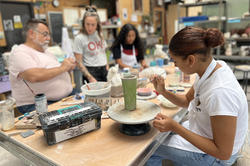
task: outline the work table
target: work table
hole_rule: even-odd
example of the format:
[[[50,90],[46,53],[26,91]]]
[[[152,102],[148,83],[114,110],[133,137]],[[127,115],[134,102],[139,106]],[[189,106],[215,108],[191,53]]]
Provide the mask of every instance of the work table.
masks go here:
[[[101,119],[101,128],[99,129],[50,146],[47,143],[42,130],[35,130],[35,134],[25,138],[21,137],[20,135],[8,136],[8,133],[19,130],[14,130],[6,132],[0,131],[0,145],[4,148],[23,160],[25,163],[33,165],[55,165],[76,166],[80,165],[95,166],[118,166],[134,165],[138,166],[144,164],[157,148],[161,142],[165,140],[169,134],[169,132],[160,133],[160,132],[151,126],[150,132],[140,136],[129,136],[124,134],[119,131],[120,124],[110,119]],[[156,99],[148,100],[154,103],[160,105],[162,113],[170,117],[174,117],[176,121],[180,122],[182,118],[186,115],[187,111],[186,109],[174,108],[168,108],[161,106],[159,101]],[[49,111],[61,108],[60,102],[49,105]]]
[[[72,166],[81,165],[99,166],[104,165],[114,166],[121,165],[137,165],[145,158],[140,158],[144,151],[152,144],[159,134],[159,131],[152,127],[149,132],[144,135],[138,136],[130,136],[122,134],[119,130],[119,123],[116,122],[110,119],[102,119],[101,124],[101,128],[99,129],[51,146],[48,146],[42,130],[36,130],[34,135],[26,138],[23,138],[19,135],[9,137],[7,132],[0,132],[0,142],[1,146],[15,154],[13,151],[17,151],[16,155],[22,155],[22,152],[18,152],[18,149],[24,150],[26,154],[32,153],[35,157],[30,159],[35,165],[39,165],[43,164],[48,165],[68,165]],[[173,116],[180,108],[169,109],[161,107],[163,113],[169,116]],[[58,105],[51,105],[48,109],[56,109]],[[25,156],[21,156],[27,159],[32,156]],[[163,135],[157,138],[162,138],[165,136]],[[155,98],[153,102],[158,102]]]

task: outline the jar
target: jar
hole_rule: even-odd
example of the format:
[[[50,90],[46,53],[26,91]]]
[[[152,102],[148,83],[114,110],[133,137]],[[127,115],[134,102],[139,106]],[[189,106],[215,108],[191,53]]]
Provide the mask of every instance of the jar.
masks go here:
[[[36,95],[34,101],[35,99],[35,105],[36,111],[38,114],[42,114],[43,113],[48,112],[48,108],[47,99],[45,95],[46,94],[41,94],[43,93],[39,94]]]
[[[5,131],[14,128],[15,119],[14,114],[14,109],[15,99],[10,97],[6,100],[0,101],[0,119],[1,129]]]

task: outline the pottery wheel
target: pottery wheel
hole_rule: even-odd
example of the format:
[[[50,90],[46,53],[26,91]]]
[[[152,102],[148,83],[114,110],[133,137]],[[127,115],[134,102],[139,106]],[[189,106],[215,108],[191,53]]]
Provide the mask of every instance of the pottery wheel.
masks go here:
[[[131,111],[125,110],[124,102],[117,103],[111,106],[107,111],[108,114],[110,118],[120,123],[125,124],[139,124],[146,123],[154,119],[157,114],[161,111],[159,106],[154,103],[147,101],[141,100],[137,100],[136,107],[136,109]]]

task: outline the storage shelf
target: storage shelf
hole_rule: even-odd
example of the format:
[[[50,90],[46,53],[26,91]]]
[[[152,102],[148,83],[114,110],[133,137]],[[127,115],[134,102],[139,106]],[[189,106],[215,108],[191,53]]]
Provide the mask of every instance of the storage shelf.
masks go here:
[[[205,23],[216,23],[220,21],[227,21],[224,19],[220,19],[222,20],[209,20],[199,21],[187,22],[183,22],[179,24],[191,24],[189,23],[197,24],[202,23],[200,24]]]
[[[198,24],[202,23],[200,24],[207,23],[216,23],[221,21],[223,22],[227,21],[227,23],[238,23],[242,21],[250,21],[250,17],[246,17],[248,18],[229,18],[227,19],[223,18],[219,20],[220,19],[214,20],[209,20],[199,21],[187,22],[183,22],[179,24],[188,24],[192,23],[194,24]]]
[[[216,55],[212,56],[216,59],[226,60],[237,61],[250,61],[250,56],[238,56],[232,55],[232,56],[218,55]]]
[[[122,26],[116,25],[102,25],[102,29],[114,29],[119,28]],[[79,26],[75,26],[71,28],[78,30],[79,30],[82,28]]]
[[[202,6],[211,5],[215,5],[220,3],[220,0],[216,1],[214,1],[202,2],[195,3],[185,4],[179,5],[182,7],[189,7]],[[227,1],[223,0],[222,3],[227,3],[225,2]]]
[[[120,28],[122,26],[116,25],[102,25],[102,28],[105,29],[113,29]]]

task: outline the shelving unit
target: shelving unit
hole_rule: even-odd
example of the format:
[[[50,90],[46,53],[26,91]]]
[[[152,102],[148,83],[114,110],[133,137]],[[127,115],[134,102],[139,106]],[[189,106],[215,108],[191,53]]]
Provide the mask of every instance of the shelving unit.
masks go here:
[[[226,1],[224,0],[219,0],[215,1],[211,1],[205,2],[201,2],[186,4],[182,4],[179,6],[184,7],[186,8],[186,16],[188,16],[188,10],[187,9],[190,7],[204,6],[211,5],[217,5],[223,3],[221,4],[226,4]],[[226,13],[223,14],[226,15]]]
[[[219,0],[215,1],[201,2],[189,4],[182,4],[178,6],[183,7],[187,8],[186,9],[186,17],[188,17],[189,16],[188,9],[191,7],[206,6],[211,5],[219,5],[218,10],[219,8],[219,12],[218,17],[216,20],[209,20],[199,21],[195,21],[180,23],[180,19],[178,22],[178,29],[180,29],[186,26],[192,26],[200,24],[214,23],[218,23],[217,28],[223,31],[224,33],[227,29],[226,26],[227,14],[227,4],[225,0]],[[223,8],[223,12],[222,14],[222,10]],[[181,25],[182,24],[184,25]]]
[[[210,20],[196,21],[185,22],[181,23],[179,15],[178,16],[179,20],[178,21],[178,27],[177,29],[179,30],[185,27],[186,26],[197,26],[204,27],[205,25],[214,24],[211,26],[219,29],[223,32],[226,32],[227,28],[227,22],[226,24],[227,16],[227,5],[226,0],[218,0],[214,1],[200,2],[188,4],[181,4],[178,6],[186,8],[186,17],[188,17],[189,16],[188,9],[191,7],[205,6],[218,5],[218,18],[214,20]],[[217,48],[216,50],[216,54],[219,55],[220,55],[220,48]],[[222,12],[223,9],[223,14]],[[209,19],[209,16],[208,17]]]

